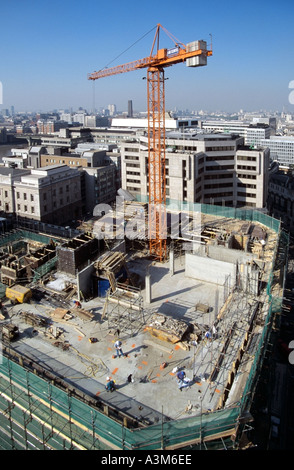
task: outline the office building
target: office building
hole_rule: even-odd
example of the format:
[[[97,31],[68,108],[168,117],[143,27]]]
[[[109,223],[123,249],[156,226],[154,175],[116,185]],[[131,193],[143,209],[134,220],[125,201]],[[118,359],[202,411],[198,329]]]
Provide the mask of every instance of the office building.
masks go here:
[[[267,204],[269,213],[274,217],[282,220],[285,228],[293,234],[294,230],[294,181],[293,172],[288,169],[288,171],[279,170],[270,175],[269,184],[268,199]]]
[[[261,208],[265,206],[268,177],[269,151],[265,149],[252,149],[248,146],[244,146],[244,139],[235,135],[223,134],[195,134],[169,133],[166,139],[166,197],[171,200],[180,201],[209,203],[237,207],[245,206]],[[148,199],[148,140],[146,136],[140,136],[137,142],[121,142],[122,188],[134,195]]]
[[[294,165],[294,137],[286,136],[270,136],[270,138],[261,140],[261,146],[270,148],[270,154],[271,160],[275,160],[284,165]]]
[[[201,128],[208,132],[229,133],[238,135],[244,138],[244,144],[259,147],[263,139],[269,139],[273,131],[269,124],[265,122],[256,122],[252,123],[248,122],[231,120],[233,121],[224,121],[221,120],[217,121],[203,121],[201,124]]]
[[[133,105],[132,100],[129,100],[128,103],[128,117],[131,118],[133,117]]]

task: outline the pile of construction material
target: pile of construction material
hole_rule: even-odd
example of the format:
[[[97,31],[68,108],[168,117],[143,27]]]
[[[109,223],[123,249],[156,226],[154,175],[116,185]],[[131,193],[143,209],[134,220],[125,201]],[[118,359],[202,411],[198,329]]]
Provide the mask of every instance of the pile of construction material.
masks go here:
[[[151,316],[149,323],[146,325],[145,330],[149,332],[153,336],[165,341],[173,343],[177,343],[183,341],[184,337],[191,331],[191,326],[186,322],[169,317],[163,315],[158,313],[156,313]]]
[[[115,292],[117,287],[116,280],[118,273],[124,270],[127,274],[129,279],[126,264],[126,259],[125,261],[126,256],[122,253],[118,251],[119,252],[108,252],[101,256],[94,264],[94,269],[95,267],[97,277],[101,279],[108,279],[112,292]]]
[[[77,306],[72,309],[56,308],[51,314],[52,318],[57,321],[63,320],[66,321],[71,319],[76,316],[77,316],[83,320],[90,321],[94,318],[94,314],[90,310],[84,309],[78,306]]]

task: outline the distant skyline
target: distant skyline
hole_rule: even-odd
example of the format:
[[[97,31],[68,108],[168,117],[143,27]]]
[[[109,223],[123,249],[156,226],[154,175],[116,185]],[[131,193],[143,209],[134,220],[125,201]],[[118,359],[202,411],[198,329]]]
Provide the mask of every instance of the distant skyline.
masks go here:
[[[293,48],[294,40],[294,1],[251,1],[241,2],[223,1],[198,2],[188,0],[181,4],[173,0],[160,2],[114,1],[85,0],[81,2],[65,0],[59,1],[11,0],[1,4],[0,55],[0,82],[3,88],[0,109],[14,107],[16,111],[47,111],[56,109],[84,107],[89,111],[116,104],[118,110],[127,111],[128,100],[133,100],[133,110],[144,111],[147,105],[145,71],[135,71],[90,82],[87,78],[87,74],[105,67],[117,65],[148,56],[150,52],[157,22],[161,24],[184,44],[202,38],[210,45],[210,33],[212,37],[213,56],[208,58],[208,66],[200,68],[189,68],[183,63],[166,69],[166,110],[182,109],[233,112],[242,109],[249,111],[261,109],[294,113],[294,102],[288,99],[291,92],[289,85],[294,79]],[[162,33],[161,47],[172,47],[173,43]]]

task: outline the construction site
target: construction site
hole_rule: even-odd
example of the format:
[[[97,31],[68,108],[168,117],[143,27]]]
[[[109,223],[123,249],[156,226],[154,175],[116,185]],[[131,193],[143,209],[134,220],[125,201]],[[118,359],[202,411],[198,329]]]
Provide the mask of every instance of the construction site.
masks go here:
[[[31,232],[15,231],[2,235],[1,251],[2,312],[1,316],[2,350],[0,369],[1,434],[0,445],[1,449],[87,449],[114,450],[241,448],[247,431],[254,427],[254,420],[250,412],[257,382],[274,325],[282,307],[284,277],[287,266],[287,235],[280,229],[280,222],[257,211],[247,211],[202,205],[200,214],[197,205],[197,234],[191,231],[191,239],[179,237],[167,240],[168,258],[165,262],[154,261],[149,255],[147,241],[129,239],[106,241],[98,240],[89,230],[70,240],[53,238]],[[13,301],[5,296],[5,289],[21,284],[30,290],[33,296],[27,301]],[[114,343],[118,339],[122,341],[123,357],[115,357]],[[177,378],[177,371],[185,370],[186,382],[180,390]],[[115,391],[110,393],[104,388],[109,377],[115,381]],[[190,221],[193,215],[189,208]]]
[[[150,56],[120,66],[102,69],[87,76],[91,80],[147,67],[148,158],[145,163],[148,176],[148,201],[127,200],[81,225],[71,239],[20,230],[3,233],[0,238],[1,314],[2,352],[0,364],[0,448],[8,450],[164,450],[241,449],[251,447],[250,434],[255,425],[252,408],[265,357],[270,354],[272,332],[277,328],[283,303],[283,293],[288,256],[288,235],[282,230],[280,222],[261,211],[167,200],[165,158],[165,117],[164,68],[184,61],[188,67],[205,66],[212,52],[202,40],[183,45],[168,33],[174,42],[172,49],[159,48],[159,31],[164,28],[157,26]],[[122,344],[122,356],[116,356],[115,344],[118,339]],[[113,380],[114,390],[109,392],[105,385]]]

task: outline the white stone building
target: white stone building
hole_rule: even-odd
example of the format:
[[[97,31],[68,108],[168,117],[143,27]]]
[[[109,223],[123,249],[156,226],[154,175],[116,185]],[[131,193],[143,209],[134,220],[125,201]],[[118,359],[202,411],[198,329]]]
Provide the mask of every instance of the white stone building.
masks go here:
[[[54,165],[41,169],[27,170],[13,169],[4,167],[0,169],[0,207],[4,212],[14,214],[20,218],[27,218],[38,221],[61,225],[81,216],[82,201],[81,192],[81,176],[79,170],[70,168],[66,165]]]
[[[208,203],[236,207],[244,206],[260,208],[265,207],[268,181],[269,151],[261,149],[252,149],[244,145],[244,138],[227,134],[195,134],[169,133],[166,139],[166,197],[171,201],[180,201]],[[148,142],[146,136],[141,136],[137,142],[126,142],[121,144],[122,188],[134,195],[147,200],[148,196]]]

